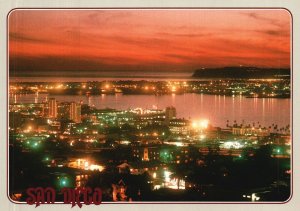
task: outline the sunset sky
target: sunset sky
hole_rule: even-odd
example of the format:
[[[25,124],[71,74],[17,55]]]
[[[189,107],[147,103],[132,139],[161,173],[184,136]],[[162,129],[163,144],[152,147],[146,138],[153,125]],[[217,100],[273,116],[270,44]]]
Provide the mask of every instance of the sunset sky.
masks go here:
[[[245,66],[272,67],[290,67],[290,36],[291,18],[289,13],[284,10],[214,10],[192,9],[178,10],[170,10],[14,10],[9,16],[8,22],[9,28],[9,66],[11,74],[18,74],[68,71],[77,72],[126,71],[130,70],[139,71],[170,71],[187,72],[204,67]]]

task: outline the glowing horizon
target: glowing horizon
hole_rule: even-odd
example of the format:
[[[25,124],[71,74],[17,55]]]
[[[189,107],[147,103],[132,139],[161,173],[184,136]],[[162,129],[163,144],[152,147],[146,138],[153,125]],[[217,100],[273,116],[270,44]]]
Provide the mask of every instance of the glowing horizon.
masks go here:
[[[77,73],[109,71],[151,71],[155,72],[168,71],[186,72],[205,67],[246,66],[285,68],[290,68],[290,38],[291,16],[285,9],[259,9],[255,10],[243,9],[224,9],[220,10],[206,9],[161,9],[145,10],[141,9],[101,10],[63,10],[14,10],[9,16],[8,22],[9,26],[9,56],[10,72],[17,73],[32,72],[73,71]]]

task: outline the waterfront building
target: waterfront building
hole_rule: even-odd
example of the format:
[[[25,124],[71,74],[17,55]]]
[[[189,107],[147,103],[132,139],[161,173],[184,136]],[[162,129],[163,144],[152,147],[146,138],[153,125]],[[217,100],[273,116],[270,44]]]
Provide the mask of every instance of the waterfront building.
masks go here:
[[[189,126],[190,124],[188,120],[182,119],[173,119],[169,121],[169,128],[171,132],[171,133],[176,134],[186,135],[189,133],[189,129],[190,127]]]
[[[270,135],[270,131],[268,129],[259,127],[260,128],[252,127],[233,127],[232,129],[232,133],[233,135],[237,135],[254,136],[268,136]]]

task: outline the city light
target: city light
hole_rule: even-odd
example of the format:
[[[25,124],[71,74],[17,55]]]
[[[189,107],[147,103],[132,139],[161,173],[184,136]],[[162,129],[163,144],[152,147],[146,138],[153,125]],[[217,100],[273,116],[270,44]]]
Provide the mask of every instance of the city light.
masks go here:
[[[171,89],[172,92],[176,92],[177,89],[176,86],[172,86]]]
[[[253,193],[251,195],[251,201],[256,202],[254,201],[259,201],[260,199],[261,198],[255,195],[257,194]]]
[[[74,161],[70,161],[68,164],[68,167],[73,168],[88,170],[95,171],[102,171],[106,168],[104,166],[96,164],[95,162],[85,159],[81,158],[83,159],[78,159]]]
[[[84,168],[87,169],[88,169],[89,165],[89,163],[90,162],[86,161],[84,163]]]
[[[58,177],[59,182],[58,180],[58,182],[60,187],[66,187],[70,185],[69,182],[69,181],[68,177]]]
[[[175,142],[175,145],[179,147],[181,147],[185,145],[181,142]]]
[[[194,121],[192,122],[192,126],[194,129],[197,128],[198,124],[198,122]]]
[[[164,173],[164,178],[165,182],[169,182],[170,180],[170,175],[173,174],[169,171],[165,170]]]
[[[63,84],[60,84],[56,86],[56,89],[61,89],[63,86]]]
[[[96,170],[101,172],[102,171],[104,170],[104,167],[99,165],[91,164],[89,167],[90,170],[95,171],[96,171]]]
[[[200,137],[201,140],[205,139],[207,137],[203,134],[201,134]]]
[[[223,144],[221,146],[226,149],[231,149],[231,148],[235,149],[239,149],[244,147],[244,144],[241,143],[237,141],[228,141]]]
[[[182,179],[177,178],[173,178],[171,179],[172,172],[171,172],[167,170],[165,170],[164,173],[164,186],[171,189],[185,189],[185,181]],[[178,185],[179,183],[179,187]]]
[[[192,128],[197,129],[207,129],[209,124],[209,121],[205,119],[201,120],[195,121],[192,122]]]
[[[154,171],[153,176],[154,180],[157,176],[157,175]]]
[[[209,121],[207,120],[201,120],[199,125],[200,125],[201,128],[206,129],[208,126]]]

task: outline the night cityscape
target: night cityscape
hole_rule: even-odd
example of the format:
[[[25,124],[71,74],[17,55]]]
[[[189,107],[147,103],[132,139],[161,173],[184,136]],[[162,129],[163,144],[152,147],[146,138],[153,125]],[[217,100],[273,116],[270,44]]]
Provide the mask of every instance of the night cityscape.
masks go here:
[[[214,127],[207,119],[192,120],[176,117],[176,107],[167,107],[163,109],[148,109],[136,108],[127,110],[99,109],[80,102],[58,102],[54,94],[81,94],[87,97],[91,94],[111,94],[122,93],[123,89],[131,94],[144,94],[149,91],[152,95],[159,85],[158,93],[172,94],[202,89],[209,93],[219,89],[226,92],[251,93],[251,88],[258,84],[270,93],[289,92],[287,81],[267,82],[251,81],[235,82],[219,80],[215,82],[178,82],[168,86],[164,83],[134,82],[113,82],[109,84],[95,82],[81,83],[66,83],[54,85],[53,83],[39,83],[11,84],[10,89],[11,95],[20,95],[46,93],[51,95],[46,101],[39,103],[10,103],[9,107],[10,151],[12,164],[10,166],[13,173],[11,190],[20,191],[28,184],[34,185],[49,184],[59,187],[66,185],[77,187],[86,185],[99,186],[106,192],[105,199],[114,201],[121,200],[235,200],[282,200],[289,196],[290,170],[290,126],[280,127],[273,125],[263,126],[256,122],[247,124],[240,122],[227,122],[227,128]],[[251,191],[262,196],[252,195]],[[227,91],[223,86],[229,86]],[[282,87],[279,91],[275,87]],[[18,192],[12,194],[18,196]]]
[[[236,17],[253,24],[253,31],[262,41],[268,39],[267,50],[256,48],[261,43],[252,43],[252,48],[244,47],[240,42],[236,47],[231,39],[231,47],[241,52],[225,57],[217,56],[206,47],[208,54],[212,53],[210,60],[202,54],[200,63],[195,63],[194,54],[177,56],[159,55],[164,51],[172,51],[172,47],[159,47],[147,37],[157,29],[159,36],[167,36],[169,41],[182,47],[181,40],[201,40],[199,36],[183,36],[185,28],[178,23],[182,30],[180,36],[172,28],[167,32],[160,28],[175,24],[168,19],[174,15],[171,11],[157,11],[140,14],[130,10],[127,14],[110,11],[103,13],[82,11],[72,12],[45,11],[48,15],[45,20],[49,25],[35,36],[23,25],[33,27],[41,25],[38,12],[21,10],[13,13],[10,18],[10,47],[8,125],[9,134],[8,195],[15,202],[25,202],[27,197],[26,189],[30,187],[52,187],[59,192],[63,187],[77,188],[82,187],[101,188],[103,201],[111,202],[282,202],[288,200],[291,194],[291,160],[292,136],[290,115],[291,91],[289,59],[289,45],[274,46],[279,39],[281,44],[289,43],[288,27],[283,29],[281,34],[261,32],[261,21],[270,30],[280,30],[267,17],[272,17],[273,13],[284,16],[280,10],[241,14],[234,11],[222,11],[228,15],[228,29],[236,24]],[[100,37],[103,44],[90,34],[103,33],[91,30],[80,34],[62,30],[59,41],[68,36],[63,43],[57,44],[54,38],[56,26],[51,18],[65,17],[66,13],[72,18],[65,23],[72,27],[78,14],[80,20],[103,21],[100,17],[105,17],[113,29],[105,31],[111,39]],[[129,40],[131,32],[124,33],[124,39],[111,36],[124,26],[119,21],[119,15],[132,25],[145,22],[147,35],[137,33],[136,42]],[[176,67],[181,69],[188,76],[180,77],[171,74],[167,77],[138,77],[139,72],[158,72]],[[100,49],[81,43],[77,49],[74,40],[82,42],[93,41]],[[184,23],[188,29],[198,26],[195,20],[187,19]],[[121,66],[126,76],[114,77]],[[111,75],[102,76],[100,69],[111,70]],[[153,15],[158,27],[147,19],[148,15]],[[224,37],[215,39],[226,43],[226,29]],[[175,14],[185,18],[184,10]],[[101,62],[94,58],[93,54],[101,56]],[[58,193],[57,200],[62,201],[64,196]],[[191,14],[196,17],[202,12],[196,11]],[[187,42],[188,47],[197,49],[193,44]],[[121,45],[120,49],[115,47],[115,42]],[[221,55],[223,51],[216,50],[217,55]],[[122,46],[119,42],[126,43],[130,46]],[[141,20],[133,19],[138,14]],[[232,32],[237,36],[243,36],[236,32]],[[158,17],[162,17],[161,24]],[[22,18],[22,25],[18,25]]]

